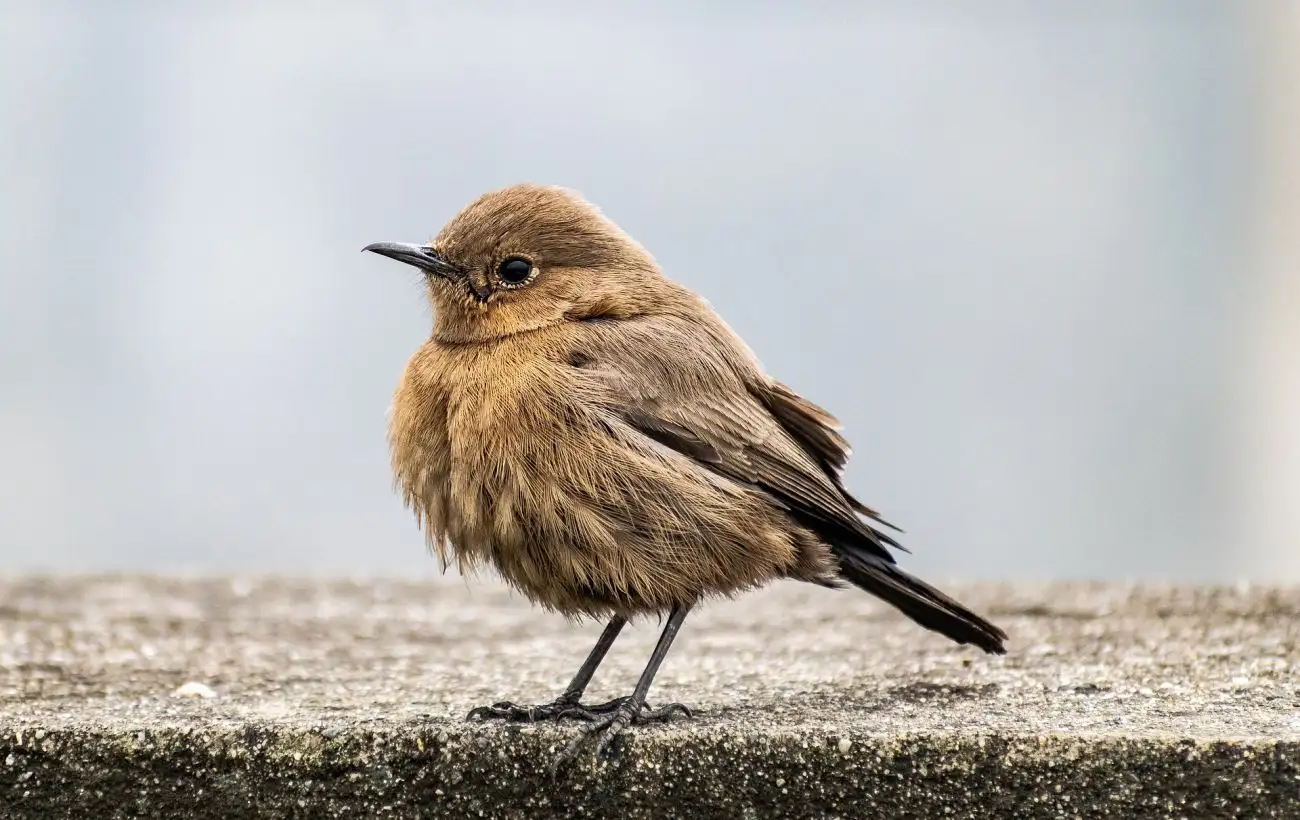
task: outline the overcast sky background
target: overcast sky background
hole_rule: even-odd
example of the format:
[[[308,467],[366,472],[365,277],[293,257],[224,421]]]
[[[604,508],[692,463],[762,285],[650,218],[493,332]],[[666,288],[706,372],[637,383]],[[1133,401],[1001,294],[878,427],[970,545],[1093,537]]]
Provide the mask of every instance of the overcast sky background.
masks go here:
[[[534,9],[522,4],[180,4],[0,1],[0,571],[126,569],[436,574],[412,519],[391,490],[384,431],[388,401],[406,359],[429,333],[431,318],[413,273],[358,249],[375,240],[424,241],[479,192],[521,180],[560,184],[581,190],[648,247],[672,276],[703,293],[776,375],[840,416],[855,447],[850,487],[908,531],[906,565],[932,577],[1279,580],[1278,547],[1243,542],[1231,502],[1233,388],[1252,274],[1252,186],[1260,79],[1253,56],[1258,31],[1233,2],[954,3],[710,4],[671,2],[625,13],[593,2]]]

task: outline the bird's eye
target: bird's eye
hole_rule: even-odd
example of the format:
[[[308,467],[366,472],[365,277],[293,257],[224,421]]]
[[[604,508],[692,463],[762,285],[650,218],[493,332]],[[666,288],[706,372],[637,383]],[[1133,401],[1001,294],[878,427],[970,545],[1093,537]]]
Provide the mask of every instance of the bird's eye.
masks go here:
[[[516,286],[521,285],[528,281],[533,274],[533,266],[528,260],[516,257],[503,260],[498,269],[498,277],[502,283],[508,286]]]

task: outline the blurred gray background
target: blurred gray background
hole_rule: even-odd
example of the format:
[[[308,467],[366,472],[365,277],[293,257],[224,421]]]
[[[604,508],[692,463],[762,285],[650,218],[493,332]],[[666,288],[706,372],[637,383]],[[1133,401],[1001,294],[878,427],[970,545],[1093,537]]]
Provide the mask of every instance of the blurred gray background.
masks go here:
[[[840,416],[855,447],[849,485],[908,531],[906,565],[937,578],[1099,578],[1300,581],[1300,201],[1296,172],[1300,2],[876,3],[669,3],[623,12],[610,4],[263,3],[183,4],[3,0],[0,28],[0,570],[196,570],[437,574],[412,520],[391,490],[384,434],[389,397],[407,358],[429,332],[431,317],[415,273],[358,250],[374,240],[424,241],[479,192],[526,179],[581,190],[650,249],[672,276],[702,292],[778,376]]]

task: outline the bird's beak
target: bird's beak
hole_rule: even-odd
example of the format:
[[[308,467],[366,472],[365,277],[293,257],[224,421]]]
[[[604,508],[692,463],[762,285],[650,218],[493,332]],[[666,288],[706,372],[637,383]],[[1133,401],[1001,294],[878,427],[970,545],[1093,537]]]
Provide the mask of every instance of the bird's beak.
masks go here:
[[[414,266],[428,273],[446,278],[459,278],[463,273],[460,267],[438,256],[430,246],[405,243],[389,242],[372,243],[363,248],[362,252],[373,252]]]

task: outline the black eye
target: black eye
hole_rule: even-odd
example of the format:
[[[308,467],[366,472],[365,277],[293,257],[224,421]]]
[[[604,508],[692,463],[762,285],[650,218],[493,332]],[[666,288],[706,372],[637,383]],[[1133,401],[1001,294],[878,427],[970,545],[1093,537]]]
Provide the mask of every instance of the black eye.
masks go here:
[[[516,257],[508,259],[502,262],[498,270],[498,278],[507,285],[516,285],[521,284],[528,280],[532,274],[532,265],[528,260]]]

